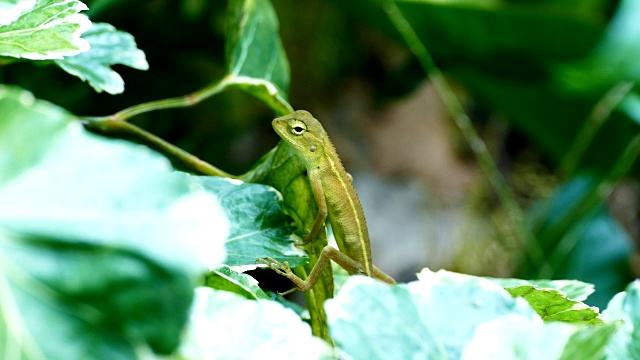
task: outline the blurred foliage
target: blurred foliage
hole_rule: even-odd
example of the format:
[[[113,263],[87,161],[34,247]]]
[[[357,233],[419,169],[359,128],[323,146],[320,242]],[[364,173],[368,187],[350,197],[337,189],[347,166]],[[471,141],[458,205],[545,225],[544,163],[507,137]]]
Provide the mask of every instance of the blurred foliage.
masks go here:
[[[625,157],[638,132],[640,105],[635,88],[606,104],[604,115],[596,111],[598,102],[623,82],[633,85],[640,75],[639,6],[635,0],[589,0],[577,2],[566,0],[459,0],[437,1],[399,1],[395,2],[446,76],[470,94],[469,105],[482,114],[499,114],[510,123],[521,148],[532,147],[564,185],[549,199],[534,199],[529,223],[551,265],[551,271],[543,271],[523,261],[518,270],[517,276],[577,277],[596,284],[599,307],[632,276],[627,261],[634,248],[629,237],[603,205],[606,194],[596,193],[603,183],[611,187],[621,176],[638,173],[632,158]],[[57,68],[19,62],[0,68],[0,82],[19,85],[79,115],[106,115],[143,102],[187,94],[225,75],[224,33],[227,2],[198,0],[156,1],[88,0],[90,20],[107,22],[134,35],[139,48],[145,51],[150,68],[146,73],[115,65],[127,83],[124,95],[99,94]],[[384,12],[383,0],[320,1],[273,0],[281,28],[281,36],[291,68],[290,101],[296,108],[339,107],[350,81],[363,83],[375,109],[409,94],[426,77]],[[228,91],[195,107],[143,114],[133,120],[136,124],[232,173],[243,173],[278,140],[270,128],[271,111],[264,105],[240,91]],[[568,174],[557,168],[573,149],[579,133],[586,146],[571,157],[575,163]],[[585,187],[575,187],[585,176],[592,179]],[[623,157],[625,171],[614,171]],[[487,116],[474,119],[481,127]],[[555,211],[539,212],[551,204]]]

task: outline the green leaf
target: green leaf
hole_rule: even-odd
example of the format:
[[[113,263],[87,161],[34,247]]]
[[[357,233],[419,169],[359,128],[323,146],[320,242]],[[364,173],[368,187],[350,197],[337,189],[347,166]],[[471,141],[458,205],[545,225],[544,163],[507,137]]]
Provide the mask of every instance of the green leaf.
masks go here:
[[[563,323],[544,323],[538,318],[531,318],[515,314],[505,316],[480,324],[477,328],[473,337],[465,347],[461,358],[465,360],[478,359],[528,359],[532,360],[539,359],[558,359],[570,338],[576,330],[574,326]]]
[[[617,327],[616,324],[609,324],[592,327],[585,327],[564,323],[557,322],[545,323],[538,318],[529,318],[524,316],[512,314],[483,323],[478,326],[472,339],[465,347],[462,360],[488,359],[528,359],[532,360],[543,359],[602,359],[605,345]]]
[[[580,302],[571,300],[562,292],[552,289],[539,289],[534,286],[528,285],[523,285],[506,289],[513,297],[521,297],[528,301],[535,311],[546,321],[561,321],[569,323],[597,324],[602,322],[597,308],[588,306]]]
[[[632,81],[637,83],[640,79],[640,64],[636,61],[640,55],[640,47],[638,40],[640,33],[640,24],[637,20],[640,15],[640,2],[633,0],[622,0],[619,4],[614,15],[602,37],[589,56],[579,61],[561,66],[557,70],[558,82],[563,86],[579,93],[600,93],[609,89],[622,81]]]
[[[331,351],[328,345],[321,340],[312,336],[309,326],[305,323],[292,311],[275,302],[266,300],[252,301],[232,293],[203,287],[196,289],[196,298],[192,309],[190,323],[183,342],[177,354],[180,358],[189,359],[267,359],[271,358],[286,359],[318,359],[331,357]]]
[[[302,239],[307,235],[307,231],[312,228],[318,213],[317,205],[306,174],[306,170],[301,161],[287,144],[281,140],[278,146],[261,158],[253,168],[240,178],[245,181],[261,183],[271,186],[279,191],[283,195],[285,212],[292,217],[296,230],[296,235]],[[327,266],[312,291],[304,292],[305,299],[310,313],[314,335],[325,339],[329,338],[324,313],[323,304],[325,300],[333,296],[334,291],[333,282],[333,275],[331,267]],[[324,247],[328,244],[325,231],[319,233],[318,238],[304,247],[310,259],[309,263],[301,267],[294,268],[294,272],[302,278],[306,278],[312,268],[316,263]]]
[[[628,285],[625,291],[618,294],[610,301],[608,307],[603,313],[603,317],[608,321],[622,320],[623,323],[621,329],[615,334],[613,339],[608,344],[606,349],[607,359],[635,359],[640,358],[640,280],[635,280]]]
[[[235,293],[249,299],[271,299],[258,285],[257,281],[249,275],[237,272],[232,269],[228,266],[221,266],[210,271],[205,278],[205,285],[211,288]]]
[[[279,25],[276,14],[269,0],[231,0],[229,4],[227,18],[226,56],[228,81],[235,86],[240,88],[258,98],[268,105],[279,115],[287,114],[293,111],[287,100],[287,95],[289,84],[289,65],[278,32]]]
[[[373,279],[361,276],[351,276],[334,300],[328,300],[325,305],[333,338],[343,351],[356,358],[402,358],[455,359],[460,358],[465,345],[473,336],[478,325],[497,318],[513,314],[530,319],[539,318],[527,303],[522,299],[512,297],[498,285],[485,279],[442,271],[433,273],[425,269],[419,275],[419,280],[405,285],[389,286]]]
[[[6,25],[0,26],[0,56],[5,56],[35,60],[61,59],[65,56],[72,56],[88,50],[90,46],[86,40],[81,38],[82,33],[88,30],[91,26],[90,20],[79,12],[87,9],[86,5],[79,1],[73,0],[37,0],[36,5],[24,12],[14,21]]]
[[[133,36],[125,32],[116,30],[113,26],[105,23],[93,23],[92,27],[83,34],[82,38],[89,42],[91,47],[89,51],[70,57],[66,57],[61,60],[55,60],[55,63],[67,72],[87,82],[98,92],[105,91],[110,94],[121,94],[124,90],[124,82],[120,75],[111,69],[110,65],[122,64],[140,70],[148,70],[148,65],[144,52],[138,49]]]
[[[487,278],[505,288],[515,287],[525,285],[531,285],[539,289],[554,289],[563,292],[567,298],[576,301],[583,301],[594,292],[595,288],[593,284],[591,284],[576,280],[525,280],[510,278]]]
[[[560,360],[571,360],[575,359],[592,360],[598,360],[604,358],[607,345],[621,325],[617,321],[596,326],[588,327],[580,330],[573,334],[569,340]]]
[[[85,131],[79,122],[61,108],[33,98],[27,91],[3,86],[0,90],[0,172],[0,358],[117,359],[134,357],[134,351],[148,347],[157,353],[168,354],[176,348],[187,316],[192,296],[192,284],[209,267],[220,263],[224,257],[223,242],[228,232],[228,222],[214,197],[200,188],[194,188],[186,176],[174,173],[166,159],[142,146],[119,140],[106,139]]]
[[[272,257],[280,261],[287,261],[293,266],[297,266],[307,263],[308,259],[304,257],[304,253],[295,246],[292,238],[293,228],[290,224],[290,218],[284,214],[281,195],[271,187],[218,177],[197,176],[189,178],[194,186],[199,186],[212,193],[216,194],[231,223],[231,228],[225,244],[227,255],[225,264],[230,266],[247,265],[256,265],[256,260],[265,257]]]

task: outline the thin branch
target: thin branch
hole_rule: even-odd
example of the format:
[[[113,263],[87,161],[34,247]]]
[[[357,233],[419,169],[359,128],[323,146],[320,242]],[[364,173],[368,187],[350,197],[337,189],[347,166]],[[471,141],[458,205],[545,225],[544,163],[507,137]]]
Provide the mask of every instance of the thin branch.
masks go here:
[[[188,107],[195,105],[208,98],[223,91],[227,87],[232,84],[231,77],[227,76],[221,80],[211,83],[203,88],[185,96],[171,98],[153,101],[136,105],[120,111],[112,115],[103,117],[85,117],[86,120],[123,122],[137,115],[145,113],[164,109]]]
[[[104,120],[98,120],[91,118],[82,119],[85,126],[106,134],[113,134],[124,133],[132,135],[146,143],[160,150],[164,154],[179,161],[192,170],[204,175],[216,176],[232,178],[236,178],[236,176],[227,173],[170,143],[130,123],[124,121]]]

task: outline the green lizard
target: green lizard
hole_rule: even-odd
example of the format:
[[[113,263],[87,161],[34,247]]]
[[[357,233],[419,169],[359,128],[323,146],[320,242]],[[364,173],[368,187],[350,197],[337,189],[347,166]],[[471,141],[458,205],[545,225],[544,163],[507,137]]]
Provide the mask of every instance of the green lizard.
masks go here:
[[[266,264],[277,273],[286,277],[294,283],[296,287],[282,294],[287,294],[297,290],[304,291],[311,289],[318,279],[330,259],[352,274],[362,274],[380,279],[391,284],[396,283],[393,279],[373,265],[368,231],[361,203],[352,184],[352,178],[345,170],[327,134],[319,121],[306,111],[299,110],[289,115],[275,119],[272,124],[275,131],[289,145],[300,158],[306,169],[313,193],[318,206],[318,214],[311,230],[301,246],[313,241],[324,228],[325,221],[328,216],[339,250],[327,245],[322,251],[317,262],[305,281],[294,274],[286,261],[281,263],[272,258],[261,259],[258,261]]]

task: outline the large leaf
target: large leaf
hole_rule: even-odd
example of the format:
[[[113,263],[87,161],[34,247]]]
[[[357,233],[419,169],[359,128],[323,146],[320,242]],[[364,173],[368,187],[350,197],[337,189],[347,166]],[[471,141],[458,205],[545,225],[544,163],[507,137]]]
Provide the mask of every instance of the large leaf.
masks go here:
[[[35,6],[31,7],[26,11],[22,12],[17,19],[5,25],[0,25],[0,56],[5,56],[35,60],[52,59],[61,59],[65,56],[73,56],[90,49],[89,43],[80,36],[91,27],[91,21],[84,15],[78,13],[83,10],[87,10],[86,5],[76,0],[37,0]],[[24,6],[19,3],[15,5],[14,12],[28,7],[28,1]]]
[[[360,358],[404,358],[459,359],[465,345],[472,337],[477,326],[482,323],[501,316],[514,314],[529,318],[538,317],[523,299],[512,297],[499,286],[487,280],[444,272],[432,273],[425,269],[419,276],[420,280],[406,285],[389,286],[373,279],[360,276],[352,276],[334,299],[327,301],[326,308],[332,336],[341,349],[352,356]]]
[[[330,347],[321,340],[311,335],[310,328],[292,311],[275,302],[266,300],[252,301],[229,292],[207,288],[198,288],[187,333],[178,353],[179,359],[257,359],[261,358],[302,359],[315,359],[328,358],[331,354]]]
[[[608,308],[603,312],[603,316],[607,321],[623,320],[622,329],[616,333],[614,338],[607,346],[607,359],[635,359],[640,358],[640,280],[636,280],[627,286],[626,290],[616,295],[609,303]]]
[[[91,47],[89,51],[70,57],[54,61],[65,71],[86,81],[98,92],[105,91],[110,94],[118,94],[124,92],[124,82],[118,73],[111,69],[111,65],[121,64],[140,70],[148,70],[148,65],[144,52],[138,49],[133,36],[125,32],[116,30],[113,26],[103,23],[93,23],[92,27],[82,35],[82,39],[88,41]]]
[[[289,65],[278,32],[279,24],[274,10],[269,0],[230,0],[227,17],[226,59],[227,65],[227,82],[241,88],[265,102],[280,116],[292,112],[292,108],[287,102],[287,95],[289,84]]]
[[[136,349],[150,348],[159,353],[170,353],[177,346],[182,327],[186,320],[192,295],[192,284],[209,267],[221,262],[224,257],[223,242],[228,231],[228,222],[214,197],[199,187],[193,187],[186,176],[174,173],[166,159],[141,146],[122,141],[105,139],[85,131],[77,120],[60,108],[33,98],[29,92],[0,86],[0,270],[0,358],[122,359],[133,358]]]
[[[637,20],[640,15],[640,2],[633,0],[621,0],[617,10],[602,38],[589,56],[576,62],[562,66],[557,69],[558,81],[575,92],[584,93],[594,92],[599,93],[607,90],[622,81],[632,81],[637,83],[640,79],[640,66],[637,61],[640,54],[640,45],[638,41],[640,34],[640,24]]]
[[[512,297],[498,285],[487,279],[441,271],[434,273],[426,269],[418,275],[419,280],[405,285],[390,286],[362,276],[352,276],[334,299],[328,301],[326,306],[332,335],[340,349],[354,358],[380,359],[395,358],[450,359],[558,359],[563,358],[598,359],[602,354],[606,343],[616,328],[615,323],[591,327],[559,322],[544,322],[523,299]]]
[[[244,183],[238,180],[215,177],[198,176],[200,177],[191,177],[191,181],[206,190],[217,195],[222,206],[231,222],[231,228],[225,244],[227,255],[225,262],[228,266],[249,265],[255,265],[258,258],[272,257],[280,261],[288,261],[293,267],[305,264],[308,260],[300,249],[294,246],[292,235],[294,228],[289,224],[291,220],[283,212],[282,199],[279,193],[270,187],[258,184]]]

